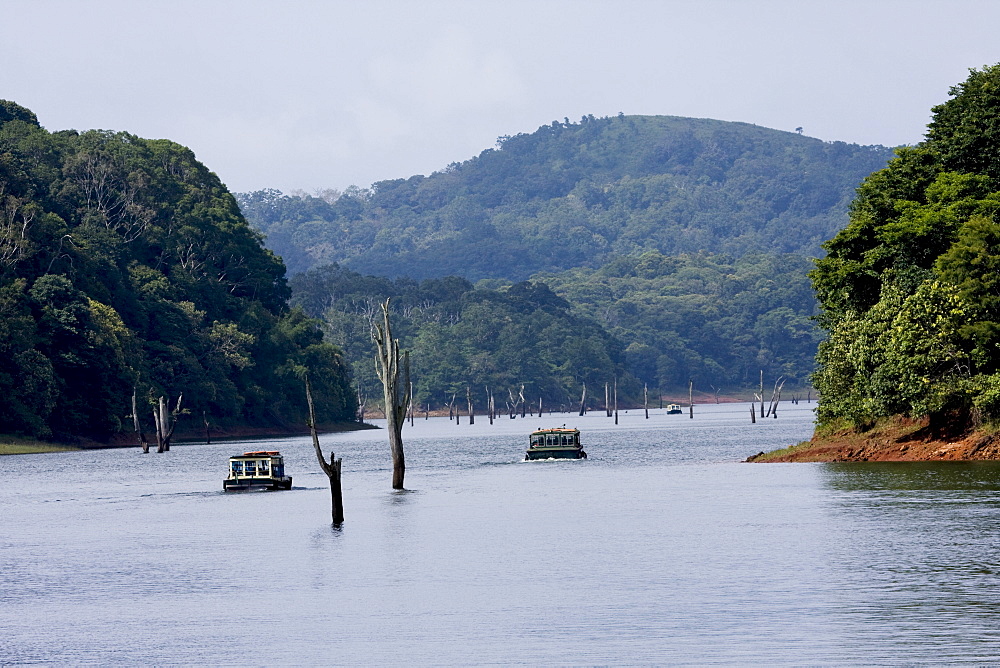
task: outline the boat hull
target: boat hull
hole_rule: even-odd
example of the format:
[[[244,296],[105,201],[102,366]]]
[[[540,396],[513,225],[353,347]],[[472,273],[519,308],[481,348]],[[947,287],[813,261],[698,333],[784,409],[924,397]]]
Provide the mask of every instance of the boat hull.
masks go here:
[[[292,486],[292,478],[288,476],[277,478],[258,477],[252,478],[228,478],[223,480],[223,491],[270,490],[289,490]]]
[[[533,460],[552,459],[587,459],[587,454],[581,448],[575,447],[533,447],[528,449],[525,456],[525,461]]]

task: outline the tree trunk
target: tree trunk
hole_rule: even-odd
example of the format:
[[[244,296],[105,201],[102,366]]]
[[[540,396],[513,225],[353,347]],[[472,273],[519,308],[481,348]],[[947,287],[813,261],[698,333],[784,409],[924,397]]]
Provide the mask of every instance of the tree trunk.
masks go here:
[[[765,417],[764,407],[763,390],[764,385],[763,384],[763,370],[761,370],[760,373],[760,417],[763,418]]]
[[[581,399],[579,412],[579,416],[583,416],[586,411],[586,383],[583,383],[582,395]]]
[[[157,432],[158,452],[165,452],[170,450],[170,442],[175,429],[178,417],[181,413],[183,394],[180,394],[173,411],[169,411],[168,401],[163,396],[159,397],[158,406],[153,412]]]
[[[689,415],[690,419],[693,419],[693,378],[689,382]]]
[[[135,430],[139,440],[141,448],[144,454],[149,452],[149,445],[142,429],[137,409],[137,390],[135,387],[134,390],[132,400],[132,414]]]
[[[315,414],[308,372],[304,376],[306,391],[306,395],[309,413],[309,426],[315,451],[322,470],[329,477],[331,487],[332,521],[335,526],[341,525],[344,521],[344,513],[341,481],[342,459],[335,459],[335,454],[331,450],[329,463],[325,460],[320,447],[316,425]]]
[[[605,386],[605,403],[606,417],[612,417],[612,410],[610,402],[609,389],[609,385],[606,381]]]
[[[410,425],[413,426],[414,424],[414,407],[411,400],[409,407],[409,417]],[[413,386],[412,382],[408,380],[408,393],[410,397],[412,397],[413,391]]]
[[[619,379],[615,378],[615,424],[618,424],[618,380]]]
[[[467,386],[467,400],[469,420],[469,424],[472,425],[475,423],[474,410],[471,393],[471,386]]]
[[[649,419],[648,398],[648,385],[644,383],[644,405],[645,419]]]
[[[403,489],[405,470],[405,459],[403,451],[402,430],[405,423],[405,418],[412,396],[409,391],[410,383],[409,351],[402,352],[402,371],[405,377],[400,387],[400,357],[399,340],[392,338],[389,314],[390,298],[381,305],[383,313],[383,323],[373,323],[372,338],[376,346],[376,371],[383,385],[387,428],[393,464],[393,472],[392,485],[393,489]]]

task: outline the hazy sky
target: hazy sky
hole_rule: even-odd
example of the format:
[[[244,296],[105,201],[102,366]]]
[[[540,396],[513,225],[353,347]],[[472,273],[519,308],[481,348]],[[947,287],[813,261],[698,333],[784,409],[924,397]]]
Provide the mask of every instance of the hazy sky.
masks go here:
[[[0,96],[32,109],[47,130],[99,128],[128,131],[146,138],[169,138],[189,147],[234,190],[339,188],[436,171],[493,147],[498,136],[532,131],[555,119],[578,121],[582,115],[660,114],[742,121],[830,140],[889,145],[920,142],[933,105],[946,101],[949,87],[966,79],[969,69],[1000,62],[1000,1],[694,0],[268,1],[0,0]]]

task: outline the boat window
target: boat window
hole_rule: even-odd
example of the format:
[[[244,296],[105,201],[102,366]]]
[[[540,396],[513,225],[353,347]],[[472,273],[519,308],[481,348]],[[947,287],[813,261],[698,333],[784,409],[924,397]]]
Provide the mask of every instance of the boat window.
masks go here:
[[[246,461],[246,471],[248,475],[256,475],[256,467],[257,461]]]
[[[569,445],[571,444],[569,435],[563,435],[562,440],[562,444],[565,445]]]
[[[242,473],[243,469],[243,463],[240,461],[231,461],[231,468],[234,473]]]
[[[269,471],[269,460],[262,460],[259,464],[259,471],[261,475],[268,475]]]

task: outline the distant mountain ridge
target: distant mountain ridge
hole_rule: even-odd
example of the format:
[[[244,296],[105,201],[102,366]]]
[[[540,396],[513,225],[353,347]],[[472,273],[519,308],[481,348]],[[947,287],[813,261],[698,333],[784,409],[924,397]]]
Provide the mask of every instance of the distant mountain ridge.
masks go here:
[[[236,194],[242,210],[251,224],[267,236],[267,246],[283,257],[292,274],[333,262],[365,274],[421,279],[457,275],[473,280],[488,278],[522,280],[536,273],[601,266],[615,257],[655,251],[666,255],[703,252],[740,256],[765,252],[820,256],[820,244],[846,225],[848,205],[860,180],[889,162],[893,149],[820,140],[745,123],[663,116],[621,116],[600,118],[586,116],[576,123],[554,122],[531,133],[498,138],[497,148],[433,174],[378,182],[369,189],[350,188],[338,197],[291,196],[272,190]]]

